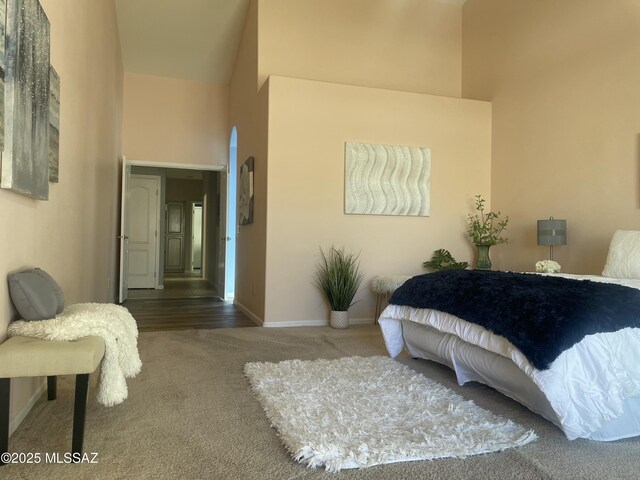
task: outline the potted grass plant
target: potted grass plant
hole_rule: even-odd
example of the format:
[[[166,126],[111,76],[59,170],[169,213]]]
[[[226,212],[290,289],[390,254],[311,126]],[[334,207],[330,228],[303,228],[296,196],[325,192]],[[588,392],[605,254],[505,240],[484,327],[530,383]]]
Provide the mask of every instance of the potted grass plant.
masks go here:
[[[363,274],[360,270],[359,263],[359,254],[347,252],[342,248],[338,249],[333,246],[326,252],[320,247],[320,260],[317,267],[314,279],[314,283],[324,294],[331,308],[330,326],[334,328],[347,328],[349,324],[349,317],[348,310],[355,303],[354,298],[363,278]]]

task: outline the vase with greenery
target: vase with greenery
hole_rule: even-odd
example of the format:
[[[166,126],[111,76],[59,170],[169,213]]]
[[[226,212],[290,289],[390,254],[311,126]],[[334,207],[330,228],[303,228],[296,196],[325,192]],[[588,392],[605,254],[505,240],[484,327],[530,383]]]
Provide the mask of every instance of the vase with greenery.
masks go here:
[[[326,252],[320,247],[320,260],[317,266],[314,282],[325,295],[331,307],[331,320],[330,325],[335,328],[347,328],[349,324],[348,319],[348,310],[355,303],[354,298],[364,278],[359,266],[359,254],[347,252],[342,248],[338,249],[333,246]]]
[[[444,249],[438,249],[433,254],[431,260],[423,262],[423,266],[435,271],[440,271],[458,269],[465,269],[469,266],[467,262],[457,262],[456,260],[448,250]]]
[[[468,222],[467,233],[471,241],[476,247],[478,255],[478,259],[476,263],[476,269],[491,269],[491,263],[489,255],[489,249],[491,246],[507,242],[507,238],[502,236],[508,226],[509,220],[508,215],[503,218],[500,211],[494,212],[485,212],[485,201],[481,195],[475,195],[475,206],[476,214],[468,214]]]

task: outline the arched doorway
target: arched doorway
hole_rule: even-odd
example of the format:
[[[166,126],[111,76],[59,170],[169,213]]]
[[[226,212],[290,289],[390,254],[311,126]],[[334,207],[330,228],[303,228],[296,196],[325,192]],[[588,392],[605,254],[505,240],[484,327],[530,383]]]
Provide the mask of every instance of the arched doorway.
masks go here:
[[[229,166],[227,195],[228,199],[227,204],[227,243],[225,263],[225,285],[224,300],[230,300],[234,298],[235,286],[235,270],[236,248],[236,224],[237,220],[236,205],[237,194],[236,190],[237,178],[237,142],[238,136],[236,127],[233,126],[230,138],[229,149]]]

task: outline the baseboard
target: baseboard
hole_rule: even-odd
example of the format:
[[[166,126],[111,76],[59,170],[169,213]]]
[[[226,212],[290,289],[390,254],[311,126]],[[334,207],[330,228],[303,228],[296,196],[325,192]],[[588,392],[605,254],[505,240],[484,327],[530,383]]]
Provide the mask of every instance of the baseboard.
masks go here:
[[[264,326],[264,322],[250,310],[242,304],[236,300],[234,298],[233,303],[233,304],[246,315],[255,323],[260,326]]]
[[[269,328],[297,327],[304,327],[327,326],[329,321],[325,320],[300,320],[298,321],[292,321],[274,322],[276,321],[268,322],[264,322],[263,326]]]
[[[372,317],[367,317],[363,318],[351,318],[349,319],[349,323],[354,325],[358,324],[367,324],[372,325],[370,324],[375,324],[375,319]]]
[[[278,321],[264,321],[254,314],[254,313],[241,303],[234,299],[232,303],[255,323],[260,326],[267,328],[301,327],[308,327],[329,326],[329,320],[299,320],[276,322]],[[348,322],[352,325],[368,324],[370,325],[375,323],[374,318],[370,317],[366,317],[364,318],[350,318]]]
[[[330,321],[326,320],[298,320],[296,321],[289,321],[277,322],[273,321],[269,322],[264,322],[262,327],[271,328],[296,327],[305,327],[328,326]],[[374,324],[374,318],[349,318],[349,325],[370,324],[368,325]]]
[[[22,423],[40,397],[46,390],[46,382],[43,382],[36,390],[17,415],[12,418],[9,425],[9,435],[12,435]]]

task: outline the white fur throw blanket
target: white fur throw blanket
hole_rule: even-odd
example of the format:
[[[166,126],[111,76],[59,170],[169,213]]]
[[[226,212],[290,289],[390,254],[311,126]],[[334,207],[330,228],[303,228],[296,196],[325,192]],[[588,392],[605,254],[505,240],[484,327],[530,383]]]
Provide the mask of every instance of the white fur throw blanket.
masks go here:
[[[71,305],[53,319],[27,322],[22,320],[13,322],[8,327],[8,336],[28,336],[47,340],[70,341],[89,336],[99,336],[105,340],[105,354],[102,361],[97,396],[98,402],[106,406],[112,406],[123,402],[127,397],[128,393],[125,377],[133,377],[141,371],[141,362],[137,347],[138,330],[135,320],[126,308],[113,304],[84,303]]]
[[[391,295],[398,288],[411,278],[410,276],[395,275],[393,276],[377,276],[372,279],[371,286],[373,292],[377,294],[384,294]]]

